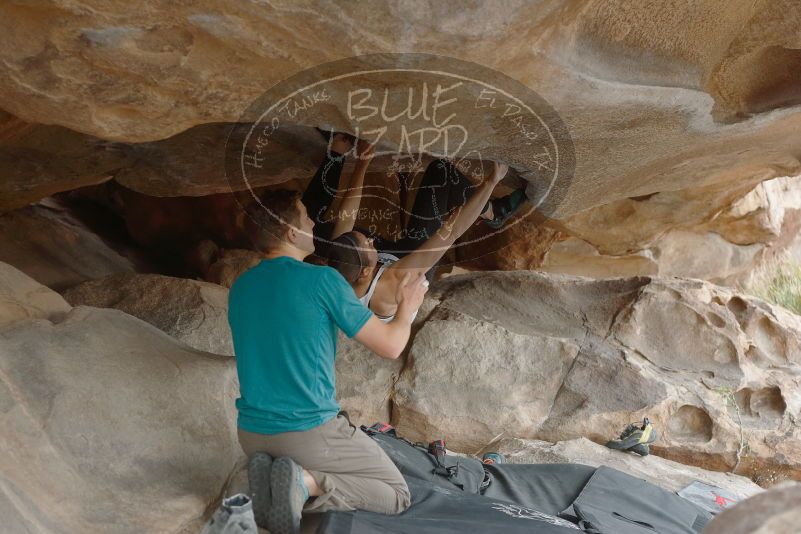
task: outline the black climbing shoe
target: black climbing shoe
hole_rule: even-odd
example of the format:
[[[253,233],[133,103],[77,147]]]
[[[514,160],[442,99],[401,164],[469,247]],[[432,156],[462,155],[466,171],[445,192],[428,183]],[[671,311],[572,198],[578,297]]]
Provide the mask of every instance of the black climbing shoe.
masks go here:
[[[272,501],[267,518],[267,527],[271,534],[295,534],[299,533],[302,509],[308,497],[308,491],[303,483],[302,468],[288,457],[280,457],[273,462],[270,484]]]
[[[646,457],[650,452],[649,445],[657,440],[658,434],[648,418],[644,418],[642,424],[634,423],[628,425],[620,435],[619,439],[610,441],[605,445],[609,448],[617,450],[625,450],[633,452]]]
[[[252,501],[254,515],[257,525],[263,528],[267,528],[268,522],[268,513],[272,506],[271,493],[271,476],[273,459],[269,454],[263,453],[256,453],[250,460],[248,466],[248,475],[250,496]]]
[[[519,208],[527,199],[525,192],[526,188],[522,187],[503,197],[488,200],[493,210],[493,219],[485,219],[483,222],[492,228],[497,229],[501,228],[505,223]]]

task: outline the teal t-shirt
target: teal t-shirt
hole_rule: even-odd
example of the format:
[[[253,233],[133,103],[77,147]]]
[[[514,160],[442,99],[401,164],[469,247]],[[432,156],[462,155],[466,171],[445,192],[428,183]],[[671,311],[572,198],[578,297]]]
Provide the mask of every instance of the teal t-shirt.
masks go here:
[[[373,315],[356,297],[352,288],[337,271],[330,267],[311,265],[286,256],[264,260],[238,277],[230,290],[228,317],[233,339],[240,390],[236,405],[238,412],[238,426],[247,431],[266,434],[306,430],[322,424],[335,417],[339,410],[335,394],[335,363],[337,328],[352,338]]]

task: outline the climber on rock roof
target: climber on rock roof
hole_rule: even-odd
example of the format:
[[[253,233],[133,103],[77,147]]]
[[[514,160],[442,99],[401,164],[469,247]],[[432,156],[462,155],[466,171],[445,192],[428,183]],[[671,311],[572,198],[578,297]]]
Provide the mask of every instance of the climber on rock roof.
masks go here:
[[[329,265],[337,269],[351,285],[359,299],[383,320],[391,320],[397,308],[395,293],[405,273],[424,274],[431,280],[435,266],[454,242],[480,217],[493,227],[500,227],[525,200],[522,188],[504,198],[490,199],[491,193],[507,172],[508,166],[495,162],[490,174],[482,183],[474,184],[450,161],[438,158],[429,164],[418,187],[404,237],[396,241],[391,241],[354,227],[361,200],[365,174],[374,153],[373,147],[364,140],[358,140],[355,168],[337,213],[326,226],[321,226],[316,235],[322,241],[330,239],[326,254]],[[345,134],[332,134],[325,160],[304,194],[304,202],[311,213],[323,214],[330,203],[323,202],[325,187],[337,188],[345,154],[352,151],[354,140]]]

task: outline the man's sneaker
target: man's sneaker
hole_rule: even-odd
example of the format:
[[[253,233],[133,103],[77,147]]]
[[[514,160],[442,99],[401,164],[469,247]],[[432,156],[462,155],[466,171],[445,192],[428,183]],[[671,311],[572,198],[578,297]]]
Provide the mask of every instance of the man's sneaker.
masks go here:
[[[269,454],[263,453],[256,453],[251,458],[248,465],[248,475],[250,496],[252,501],[254,515],[257,525],[263,528],[267,528],[267,522],[268,512],[272,506],[271,497],[271,475],[273,462],[273,458]]]
[[[299,532],[302,509],[308,497],[308,491],[303,481],[302,468],[288,457],[280,457],[273,462],[270,482],[272,503],[267,515],[267,528],[271,534],[295,534]]]
[[[609,448],[617,450],[627,450],[645,456],[649,454],[649,445],[657,440],[658,434],[648,418],[644,418],[641,426],[633,423],[628,425],[620,435],[619,439],[610,441],[605,445]]]

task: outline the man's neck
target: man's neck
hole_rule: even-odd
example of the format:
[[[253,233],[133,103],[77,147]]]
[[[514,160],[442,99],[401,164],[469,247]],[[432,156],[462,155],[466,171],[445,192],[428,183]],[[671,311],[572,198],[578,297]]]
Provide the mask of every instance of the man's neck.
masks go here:
[[[284,244],[265,253],[265,259],[274,259],[280,257],[289,257],[302,262],[310,254],[294,246],[288,244]]]

